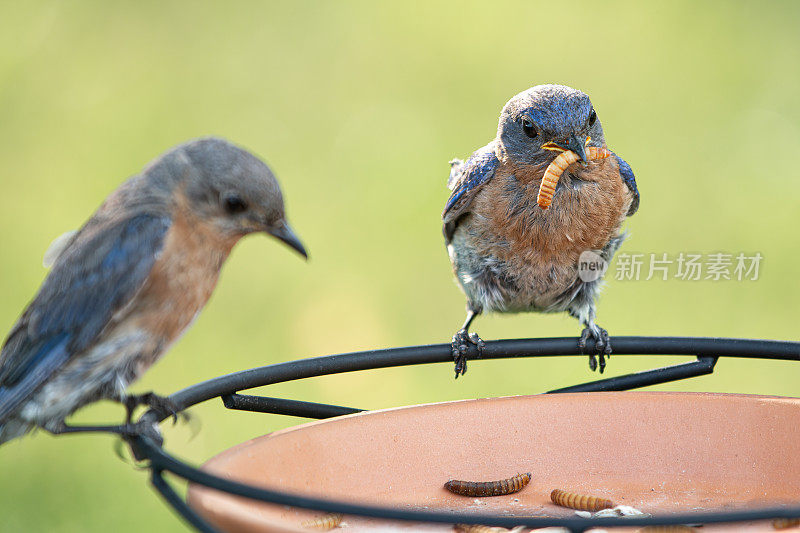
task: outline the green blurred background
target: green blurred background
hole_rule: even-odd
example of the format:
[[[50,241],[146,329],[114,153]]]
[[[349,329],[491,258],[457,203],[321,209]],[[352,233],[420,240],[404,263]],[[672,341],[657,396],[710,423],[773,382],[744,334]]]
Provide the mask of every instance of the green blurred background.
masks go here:
[[[0,2],[0,216],[0,326],[7,332],[43,279],[42,254],[54,237],[81,224],[111,190],[164,150],[196,135],[220,134],[250,149],[270,162],[284,188],[290,219],[311,250],[308,264],[266,237],[249,237],[233,251],[212,300],[189,334],[133,390],[169,393],[213,376],[285,360],[355,350],[447,341],[463,320],[464,300],[452,277],[439,227],[449,158],[467,156],[494,136],[499,110],[512,95],[537,83],[560,82],[588,92],[603,122],[609,145],[633,165],[642,193],[642,208],[627,224],[632,234],[622,251],[646,253],[761,253],[764,257],[759,281],[610,281],[600,301],[599,322],[616,335],[699,335],[797,339],[799,197],[797,155],[800,144],[800,6],[796,3],[676,2],[665,5],[611,2],[474,2],[415,4],[404,2]],[[184,526],[149,488],[146,475],[115,457],[110,436],[54,437],[42,433],[0,447],[0,531],[97,531],[182,530]],[[387,370],[309,380],[270,388],[271,395],[372,408],[484,396],[533,393],[594,378],[583,359],[473,362],[465,379],[453,380],[451,364]],[[240,441],[299,422],[293,419],[225,411],[217,401],[193,409],[202,429],[193,440],[187,428],[167,429],[167,446],[179,455],[198,462]],[[722,360],[714,375],[669,385],[662,389],[800,395],[800,365],[765,361]],[[475,328],[485,338],[577,335],[581,327],[566,315],[481,316]],[[610,376],[687,359],[614,357],[610,363]],[[104,403],[81,411],[75,422],[114,422],[121,409]]]

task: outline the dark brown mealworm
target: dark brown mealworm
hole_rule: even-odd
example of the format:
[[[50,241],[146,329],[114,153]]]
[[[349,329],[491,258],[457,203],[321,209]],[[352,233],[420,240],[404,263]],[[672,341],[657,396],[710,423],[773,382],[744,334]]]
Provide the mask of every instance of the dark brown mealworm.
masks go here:
[[[780,518],[782,519],[775,519],[771,522],[774,529],[786,529],[797,526],[800,526],[800,518],[796,518],[792,519]]]
[[[475,482],[456,480],[450,480],[443,486],[448,490],[454,493],[466,496],[479,496],[477,497],[508,495],[519,491],[527,485],[531,478],[531,473],[523,473],[510,478],[496,481],[484,482]]]

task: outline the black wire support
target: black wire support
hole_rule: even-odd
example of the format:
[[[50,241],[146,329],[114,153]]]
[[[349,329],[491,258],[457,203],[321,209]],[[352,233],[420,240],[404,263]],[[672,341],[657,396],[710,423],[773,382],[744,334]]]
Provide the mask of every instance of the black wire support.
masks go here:
[[[403,521],[478,524],[511,527],[522,525],[533,528],[560,526],[575,532],[582,532],[593,527],[606,527],[738,522],[800,517],[800,505],[716,512],[670,514],[635,518],[554,518],[420,511],[349,503],[260,488],[212,475],[174,457],[165,451],[153,431],[144,431],[124,436],[136,458],[149,460],[151,483],[169,505],[197,530],[206,533],[216,531],[181,498],[164,478],[165,471],[190,482],[230,494],[265,502],[321,511]],[[449,343],[357,352],[297,360],[242,371],[208,380],[174,393],[168,399],[182,411],[200,403],[219,397],[226,408],[309,418],[327,418],[361,412],[355,408],[285,399],[240,394],[241,391],[283,382],[348,372],[412,365],[452,362]],[[692,362],[604,379],[549,391],[555,393],[629,390],[713,373],[718,359],[722,357],[800,361],[800,342],[717,338],[672,337],[614,337],[614,355],[679,355],[696,357]],[[523,357],[581,356],[575,337],[487,341],[480,358],[474,348],[470,358],[488,360]],[[150,409],[139,420],[136,426],[156,425],[166,416]],[[594,348],[590,341],[587,353]]]

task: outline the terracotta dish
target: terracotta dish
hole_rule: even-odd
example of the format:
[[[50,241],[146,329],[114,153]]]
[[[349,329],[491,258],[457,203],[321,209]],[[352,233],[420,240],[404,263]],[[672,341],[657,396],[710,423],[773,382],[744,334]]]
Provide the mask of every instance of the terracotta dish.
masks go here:
[[[463,513],[496,513],[525,516],[572,516],[574,511],[551,504],[549,495],[555,487],[600,497],[650,513],[716,511],[800,503],[800,399],[730,394],[651,392],[612,392],[544,395],[470,400],[375,411],[305,424],[260,437],[231,448],[207,462],[202,468],[219,476],[269,488],[318,497],[367,504]],[[303,532],[303,522],[326,514],[251,501],[192,485],[187,493],[190,505],[221,530],[233,532]],[[449,480],[498,480],[521,472],[531,472],[532,480],[522,491],[507,496],[474,498],[451,494],[442,485]],[[383,522],[346,515],[342,524],[349,531],[452,531],[452,526]],[[773,531],[768,521],[730,526],[705,526],[702,531]]]

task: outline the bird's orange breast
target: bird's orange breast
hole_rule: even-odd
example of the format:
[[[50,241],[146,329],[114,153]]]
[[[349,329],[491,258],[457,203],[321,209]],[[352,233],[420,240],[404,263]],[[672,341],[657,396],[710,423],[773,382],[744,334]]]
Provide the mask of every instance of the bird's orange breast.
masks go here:
[[[136,325],[153,335],[162,344],[169,344],[183,333],[206,304],[216,285],[221,268],[236,240],[222,238],[209,223],[201,220],[191,214],[188,210],[178,209],[166,238],[161,254],[152,269],[147,281],[135,298],[134,307],[129,316]]]
[[[592,162],[584,169],[577,164],[571,165],[561,178],[562,186],[556,191],[550,209],[544,210],[537,205],[537,195],[545,168],[501,168],[497,175],[476,200],[473,211],[486,231],[494,234],[490,250],[486,251],[510,263],[534,264],[539,263],[576,264],[581,253],[586,250],[600,250],[618,233],[632,198],[619,175],[618,167],[614,157]]]

